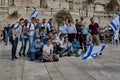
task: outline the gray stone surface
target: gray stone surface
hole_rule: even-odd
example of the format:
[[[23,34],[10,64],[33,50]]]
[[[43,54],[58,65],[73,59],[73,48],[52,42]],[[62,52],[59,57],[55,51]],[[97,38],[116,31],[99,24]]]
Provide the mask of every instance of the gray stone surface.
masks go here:
[[[60,60],[59,62],[43,63],[39,61],[32,62],[28,60],[30,59],[24,57],[20,58],[15,61],[11,61],[10,59],[11,51],[11,45],[7,45],[6,47],[3,43],[0,43],[0,80],[120,80],[120,46],[118,45],[108,45],[108,47],[103,53],[103,55],[95,59],[91,59],[84,61],[80,60],[80,58],[77,58],[73,56],[72,57],[68,57],[60,58]],[[18,48],[17,53],[19,49],[20,48]]]

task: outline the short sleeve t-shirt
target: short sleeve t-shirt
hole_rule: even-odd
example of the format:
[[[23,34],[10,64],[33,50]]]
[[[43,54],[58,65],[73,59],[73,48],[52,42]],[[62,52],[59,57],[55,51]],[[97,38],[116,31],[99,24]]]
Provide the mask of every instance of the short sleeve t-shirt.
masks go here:
[[[14,26],[15,31],[14,34],[16,38],[19,38],[21,34],[22,30],[22,26],[20,25],[18,24],[20,23],[16,23]]]
[[[35,27],[33,23],[28,23],[27,28],[29,28],[31,30],[35,30]],[[34,36],[35,31],[30,31],[28,34],[28,35],[33,36]]]
[[[99,32],[99,26],[96,22],[95,24],[92,25],[91,23],[89,26],[90,31],[91,29],[91,35],[97,35]]]
[[[53,45],[47,46],[48,45],[44,45],[43,49],[47,55],[51,55],[50,54],[51,49],[53,52]]]

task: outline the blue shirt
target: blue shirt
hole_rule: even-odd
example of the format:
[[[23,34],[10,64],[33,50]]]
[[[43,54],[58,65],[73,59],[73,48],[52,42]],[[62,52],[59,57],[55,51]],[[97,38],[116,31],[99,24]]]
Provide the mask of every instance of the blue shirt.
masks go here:
[[[73,49],[75,47],[80,47],[80,45],[79,41],[74,42],[73,40],[72,45]]]
[[[34,41],[32,47],[31,52],[35,52],[40,50],[40,47],[41,49],[44,45],[44,43],[43,42],[39,42],[38,39]],[[39,49],[38,50],[38,48],[39,48]]]
[[[44,38],[43,43],[46,44],[48,37],[49,36],[44,36]]]

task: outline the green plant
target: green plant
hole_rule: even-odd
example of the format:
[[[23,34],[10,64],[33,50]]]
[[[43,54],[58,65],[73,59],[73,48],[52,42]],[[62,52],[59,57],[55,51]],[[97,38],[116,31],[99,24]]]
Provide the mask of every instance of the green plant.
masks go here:
[[[87,3],[90,4],[94,3],[96,1],[94,0],[87,0]]]
[[[116,0],[111,0],[105,7],[105,9],[108,13],[113,12],[114,12],[115,9],[118,5],[118,1]]]
[[[67,19],[73,21],[72,14],[71,16],[70,12],[63,9],[63,10],[58,11],[55,16],[55,18],[58,24],[60,24],[62,21]]]
[[[9,18],[18,18],[19,14],[18,16],[18,11],[14,11],[13,13],[9,15]]]

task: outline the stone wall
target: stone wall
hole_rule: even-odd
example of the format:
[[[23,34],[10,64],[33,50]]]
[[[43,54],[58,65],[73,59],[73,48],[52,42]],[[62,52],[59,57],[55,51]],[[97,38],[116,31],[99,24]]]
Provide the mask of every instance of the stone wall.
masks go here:
[[[75,20],[77,17],[79,20],[82,16],[83,17],[87,27],[90,22],[89,19],[91,17],[95,17],[96,19],[96,23],[97,21],[100,25],[100,26],[104,27],[104,26],[108,25],[108,23],[117,15],[115,14],[109,14],[105,11],[104,6],[111,0],[94,0],[96,1],[92,4],[86,5],[86,0],[0,0],[0,24],[3,25],[8,23],[12,23],[17,22],[15,21],[22,17],[26,18],[30,18],[28,17],[30,16],[32,12],[34,7],[36,7],[38,10],[40,15],[39,19],[45,18],[49,19],[50,18],[55,16],[53,15],[57,14],[55,13],[62,9],[69,10]],[[15,18],[9,19],[9,17],[7,17],[15,11],[17,11],[19,16],[18,15],[18,19],[13,19]],[[120,5],[120,0],[118,0],[118,1]]]

